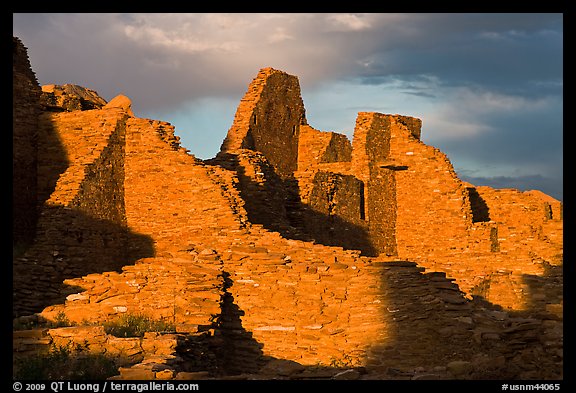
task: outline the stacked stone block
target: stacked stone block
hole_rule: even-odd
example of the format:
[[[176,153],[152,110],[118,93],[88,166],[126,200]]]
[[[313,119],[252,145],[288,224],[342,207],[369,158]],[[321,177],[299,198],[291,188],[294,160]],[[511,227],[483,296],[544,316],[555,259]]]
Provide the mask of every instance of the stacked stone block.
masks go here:
[[[272,68],[264,68],[259,72],[250,85],[237,110],[233,123],[221,148],[221,152],[232,152],[239,149],[248,149],[260,151],[266,155],[271,163],[282,177],[290,176],[297,168],[298,158],[298,136],[300,125],[306,124],[305,110],[300,93],[299,81],[296,77]]]
[[[147,239],[130,233],[125,226],[124,199],[124,157],[125,115],[119,110],[53,114],[45,113],[41,117],[38,141],[43,146],[38,155],[38,199],[42,204],[33,246],[22,256],[15,260],[13,281],[15,289],[13,306],[15,315],[33,311],[58,299],[62,280],[92,272],[121,269],[134,255],[126,254],[126,244],[131,240],[137,239],[148,245]],[[142,248],[140,256],[150,251],[150,246]]]
[[[557,378],[562,376],[562,310],[561,271],[545,264],[561,246],[561,205],[539,195],[514,193],[497,202],[491,189],[475,188],[490,210],[489,221],[474,214],[469,186],[459,181],[446,155],[420,141],[421,120],[405,116],[362,112],[358,115],[353,145],[341,134],[319,132],[306,125],[297,78],[273,69],[264,69],[256,77],[239,107],[219,156],[204,163],[182,149],[170,123],[134,117],[128,106],[41,116],[42,145],[47,147],[39,157],[38,200],[45,206],[33,249],[15,264],[15,309],[24,315],[39,311],[38,287],[45,298],[61,296],[62,304],[52,304],[34,317],[38,320],[56,320],[62,314],[76,326],[62,329],[27,330],[15,334],[15,349],[22,355],[57,342],[88,342],[89,348],[121,358],[118,379],[160,379],[267,375],[274,378],[357,378],[411,379],[482,378],[506,369],[506,378]],[[99,325],[127,313],[146,314],[174,324],[176,333],[149,332],[141,342],[108,337]],[[526,305],[526,314],[498,311],[484,300],[502,302],[506,308]],[[500,239],[512,234],[536,236],[518,244]],[[299,229],[306,227],[318,242],[296,240]],[[527,207],[529,217],[514,228],[514,217]],[[294,209],[303,212],[298,228],[292,228]],[[302,206],[292,205],[294,190]],[[502,211],[491,207],[505,200]]]
[[[33,241],[37,218],[36,200],[37,186],[38,120],[41,111],[40,98],[41,91],[34,73],[31,68],[26,49],[20,40],[14,36],[12,46],[13,68],[13,127],[12,142],[13,166],[12,172],[13,180],[12,203],[13,221],[12,225],[13,241],[15,252],[20,252]]]

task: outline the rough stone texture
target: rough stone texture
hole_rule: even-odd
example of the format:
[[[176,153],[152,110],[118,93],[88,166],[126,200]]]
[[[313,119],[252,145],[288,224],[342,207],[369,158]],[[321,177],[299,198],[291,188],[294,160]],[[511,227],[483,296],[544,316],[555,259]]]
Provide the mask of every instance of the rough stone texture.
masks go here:
[[[274,168],[262,153],[246,149],[241,149],[232,154],[219,154],[216,158],[206,161],[206,163],[224,168],[233,172],[237,177],[237,183],[235,183],[243,202],[243,207],[246,211],[247,219],[254,224],[259,224],[273,230],[281,231],[290,230],[286,203],[287,185],[284,180],[277,175]]]
[[[71,84],[57,85],[42,85],[41,102],[45,110],[54,112],[86,110],[99,109],[106,105],[106,100],[99,96],[97,92],[91,89],[85,88],[81,86]]]
[[[150,242],[144,237],[130,233],[126,226],[124,195],[124,165],[125,113],[117,110],[101,110],[53,114],[47,112],[41,115],[38,140],[40,147],[38,157],[38,202],[41,209],[36,232],[34,245],[14,261],[14,293],[13,308],[16,315],[35,310],[40,306],[45,306],[59,298],[59,288],[63,280],[88,273],[119,269],[128,262],[151,253]],[[126,246],[139,238],[148,246],[142,248],[139,253],[128,253]]]
[[[13,172],[12,210],[13,218],[12,229],[15,252],[32,242],[37,219],[36,203],[37,155],[38,143],[37,139],[38,129],[38,118],[41,108],[39,100],[41,91],[34,73],[31,68],[26,49],[20,40],[14,36],[12,45],[13,67],[13,133],[12,138]]]
[[[120,94],[112,99],[109,103],[105,104],[103,108],[106,109],[115,108],[119,108],[123,110],[130,116],[134,116],[134,115],[131,109],[131,101],[127,96]]]
[[[221,148],[221,152],[232,152],[239,149],[250,149],[260,151],[265,154],[280,176],[289,176],[297,167],[299,126],[306,123],[304,106],[302,101],[298,79],[294,76],[272,68],[263,68],[250,85],[237,110],[233,123]]]
[[[167,123],[148,119],[131,118],[127,121],[125,179],[125,199],[127,224],[132,231],[153,238],[155,254],[160,255],[164,252],[186,251],[194,243],[197,236],[225,234],[229,231],[237,230],[241,225],[241,218],[235,212],[235,207],[231,205],[221,189],[215,185],[211,177],[212,167],[208,167],[192,156],[187,154],[178,147],[168,135],[173,133],[173,127]]]
[[[561,379],[563,362],[562,203],[540,193],[478,187],[459,181],[446,155],[420,141],[421,120],[405,116],[360,112],[352,144],[341,134],[320,132],[306,125],[296,78],[274,69],[261,70],[241,103],[220,155],[202,162],[182,149],[170,123],[131,116],[126,107],[41,115],[38,144],[38,189],[35,196],[42,211],[32,247],[14,261],[14,324],[37,327],[13,332],[14,356],[28,356],[55,343],[84,343],[86,350],[110,354],[118,364],[118,379],[507,379]],[[176,332],[148,332],[142,340],[116,338],[102,333],[102,325],[122,315],[142,313],[174,324]],[[63,315],[74,326],[54,329],[51,325]]]
[[[325,132],[317,130],[308,125],[301,125],[299,135],[298,160],[298,171],[308,171],[312,170],[322,163],[347,162],[351,161],[352,146],[345,135],[332,132]]]

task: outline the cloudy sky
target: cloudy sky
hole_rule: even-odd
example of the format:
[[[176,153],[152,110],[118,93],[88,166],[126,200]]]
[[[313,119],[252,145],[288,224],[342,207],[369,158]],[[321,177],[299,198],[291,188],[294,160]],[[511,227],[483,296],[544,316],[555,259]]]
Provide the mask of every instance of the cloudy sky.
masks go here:
[[[422,140],[447,154],[460,177],[477,185],[489,185],[500,188],[539,189],[559,199],[563,199],[563,15],[554,13],[484,14],[329,14],[284,13],[258,14],[27,14],[13,14],[13,33],[28,47],[30,60],[40,84],[75,83],[95,90],[108,101],[121,92],[132,99],[134,112],[137,116],[167,121],[174,125],[183,145],[199,158],[211,158],[216,154],[232,122],[238,103],[260,68],[270,66],[298,76],[309,124],[319,130],[340,132],[352,137],[357,111],[370,111],[413,116],[423,119]]]

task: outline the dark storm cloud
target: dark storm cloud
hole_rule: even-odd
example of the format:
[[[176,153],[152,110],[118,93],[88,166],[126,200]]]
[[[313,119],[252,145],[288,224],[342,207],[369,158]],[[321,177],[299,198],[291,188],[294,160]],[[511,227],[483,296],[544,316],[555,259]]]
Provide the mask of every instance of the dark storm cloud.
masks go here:
[[[520,111],[510,115],[503,113],[493,116],[485,122],[491,128],[491,132],[485,132],[474,137],[474,144],[467,140],[461,140],[449,138],[436,140],[436,144],[441,144],[445,149],[457,151],[457,154],[481,161],[502,164],[508,162],[515,162],[522,166],[537,162],[542,166],[549,164],[556,166],[562,161],[562,134],[557,131],[562,129],[563,122],[561,102],[555,107],[544,110]],[[544,161],[547,157],[550,161]]]
[[[310,87],[319,81],[360,75],[365,83],[380,83],[393,76],[409,82],[423,74],[437,76],[443,85],[479,84],[499,89],[527,90],[526,81],[557,81],[561,76],[561,16],[552,14],[242,14],[134,14],[15,14],[14,19],[14,33],[30,46],[32,59],[43,65],[35,69],[43,83],[59,82],[72,78],[101,89],[107,97],[123,90],[141,100],[142,109],[170,106],[182,101],[208,95],[240,93],[259,68],[267,66],[282,67],[299,76],[302,83]]]
[[[166,108],[195,97],[210,94],[217,94],[223,85],[217,83],[209,84],[216,78],[208,73],[204,74],[206,66],[206,60],[199,56],[191,55],[182,60],[166,47],[161,46],[149,47],[130,39],[125,32],[126,24],[135,19],[131,16],[125,15],[93,14],[80,15],[30,15],[14,15],[14,35],[19,36],[28,48],[32,65],[41,84],[56,83],[74,83],[95,89],[108,100],[121,92],[131,97],[136,111]]]
[[[476,177],[513,177],[527,182],[542,178],[554,178],[562,169],[563,17],[558,14],[302,14],[14,14],[13,32],[28,47],[32,66],[41,84],[56,83],[74,83],[94,89],[108,100],[121,92],[132,99],[135,113],[142,116],[161,115],[189,112],[201,115],[203,108],[218,114],[219,103],[238,102],[260,68],[270,66],[298,76],[304,97],[318,97],[309,111],[326,117],[354,119],[354,108],[423,115],[423,141],[439,147],[448,154],[455,167],[475,173]],[[491,174],[484,168],[498,165],[500,172]],[[207,109],[203,103],[206,97],[214,99]]]
[[[361,73],[364,83],[382,83],[394,77],[409,81],[423,74],[437,76],[444,86],[479,85],[500,91],[512,93],[531,94],[538,83],[542,87],[546,81],[550,86],[557,86],[562,77],[562,16],[550,14],[506,14],[470,15],[451,14],[447,15],[419,15],[406,21],[404,28],[397,28],[394,44],[384,43],[371,54],[363,59],[366,68]]]

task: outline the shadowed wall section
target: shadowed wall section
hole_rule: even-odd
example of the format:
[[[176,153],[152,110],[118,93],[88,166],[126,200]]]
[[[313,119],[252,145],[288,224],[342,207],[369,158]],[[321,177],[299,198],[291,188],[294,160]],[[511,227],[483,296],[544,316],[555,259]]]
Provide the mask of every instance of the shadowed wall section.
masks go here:
[[[221,152],[232,152],[239,149],[248,149],[260,151],[265,154],[280,176],[284,177],[289,176],[297,169],[299,125],[306,124],[305,110],[300,93],[298,78],[281,71],[270,68],[263,68],[250,85],[237,110],[233,124],[221,147]]]
[[[41,209],[34,244],[25,254],[14,261],[14,314],[37,311],[42,307],[63,299],[62,284],[64,279],[95,272],[116,270],[140,257],[151,255],[153,251],[148,238],[130,232],[126,226],[124,202],[124,155],[126,114],[120,110],[101,110],[54,114],[45,112],[41,116],[38,141],[39,146],[38,163],[38,202]],[[135,252],[131,252],[127,246],[133,242],[140,243],[141,247]]]
[[[13,159],[12,174],[13,178],[12,205],[12,231],[14,252],[21,253],[33,240],[37,218],[36,199],[37,159],[38,143],[37,139],[38,129],[38,118],[41,110],[40,101],[41,91],[34,73],[31,68],[26,49],[20,40],[14,36],[12,46],[13,68],[13,119],[12,150]]]

